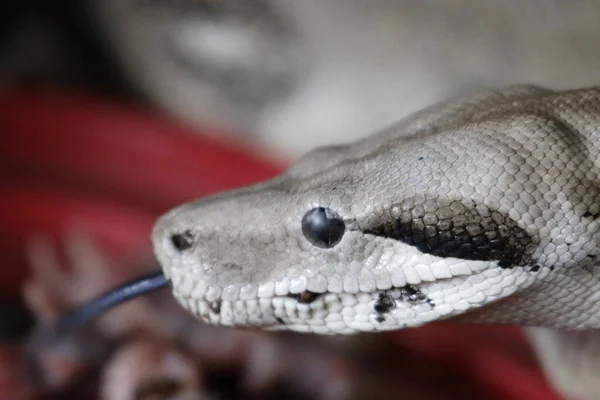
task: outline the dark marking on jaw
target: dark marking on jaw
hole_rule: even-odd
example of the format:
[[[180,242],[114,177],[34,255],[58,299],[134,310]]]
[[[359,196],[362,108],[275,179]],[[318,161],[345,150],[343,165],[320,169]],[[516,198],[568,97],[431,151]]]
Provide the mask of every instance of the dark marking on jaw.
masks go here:
[[[280,324],[283,324],[284,326],[285,322],[282,318],[278,317],[276,317],[276,322]]]
[[[399,300],[408,302],[414,304],[422,303],[426,302],[432,306],[432,308],[436,304],[430,299],[419,289],[409,285],[407,285],[399,289],[401,290]]]
[[[531,236],[507,215],[490,209],[483,205],[465,204],[461,202],[442,199],[428,199],[415,197],[406,199],[401,203],[395,205],[384,214],[386,219],[377,225],[362,230],[366,233],[398,240],[415,247],[421,252],[441,257],[453,257],[468,260],[497,261],[500,267],[509,268],[527,264],[540,238]]]
[[[419,289],[409,285],[407,285],[400,288],[391,289],[391,290],[380,293],[378,298],[374,306],[375,318],[377,322],[381,323],[387,320],[385,316],[393,310],[397,305],[397,301],[407,302],[411,304],[416,304],[427,303],[433,308],[436,304],[430,299]]]
[[[219,300],[217,301],[216,301],[209,303],[209,308],[212,312],[216,314],[220,314],[222,302]]]
[[[375,304],[374,309],[376,316],[376,321],[381,323],[385,321],[385,315],[389,313],[393,309],[396,307],[396,302],[387,292],[379,293],[379,297]]]

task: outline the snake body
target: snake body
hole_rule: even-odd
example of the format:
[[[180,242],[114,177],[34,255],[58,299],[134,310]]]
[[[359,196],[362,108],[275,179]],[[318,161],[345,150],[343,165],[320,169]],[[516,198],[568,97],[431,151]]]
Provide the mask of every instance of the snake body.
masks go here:
[[[158,219],[153,234],[155,252],[181,306],[209,323],[231,326],[257,326],[265,329],[334,334],[401,329],[452,317],[474,322],[501,323],[573,330],[570,334],[593,336],[600,323],[600,282],[598,278],[600,221],[600,87],[557,92],[538,87],[520,85],[459,97],[431,106],[370,137],[354,143],[315,149],[274,179],[179,206]],[[533,343],[549,376],[562,391],[573,398],[594,398],[596,387],[588,382],[570,387],[575,382],[558,363],[564,354],[576,354],[574,347],[547,331],[532,331]],[[574,357],[576,363],[590,354],[591,345]]]

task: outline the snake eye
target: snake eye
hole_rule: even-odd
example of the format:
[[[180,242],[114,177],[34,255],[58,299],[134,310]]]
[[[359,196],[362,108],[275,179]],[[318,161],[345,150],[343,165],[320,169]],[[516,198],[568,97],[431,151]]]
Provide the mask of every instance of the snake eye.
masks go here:
[[[336,245],[341,239],[344,233],[345,225],[340,216],[332,210],[327,208],[320,207],[307,211],[302,220],[302,232],[309,242],[318,247],[323,248],[330,248]]]

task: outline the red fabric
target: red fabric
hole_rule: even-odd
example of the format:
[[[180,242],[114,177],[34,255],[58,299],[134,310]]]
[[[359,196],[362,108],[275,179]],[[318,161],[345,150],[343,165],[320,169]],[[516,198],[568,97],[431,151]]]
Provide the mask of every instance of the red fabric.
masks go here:
[[[48,233],[60,238],[68,224],[82,225],[115,254],[125,254],[132,249],[149,249],[149,235],[154,218],[169,207],[187,200],[271,177],[282,168],[239,145],[206,138],[163,119],[126,105],[46,90],[32,89],[14,89],[0,94],[0,265],[3,269],[0,290],[18,295],[20,283],[27,274],[23,248],[25,239],[36,233]],[[423,361],[446,365],[464,376],[464,385],[486,389],[490,399],[515,400],[559,400],[547,385],[518,329],[446,324],[434,324],[424,328],[408,330],[383,335],[382,339],[408,347],[422,356]]]
[[[513,327],[495,327],[476,325],[467,325],[451,323],[436,323],[417,329],[411,329],[389,334],[392,340],[404,345],[431,362],[460,370],[471,379],[474,385],[487,388],[489,392],[489,399],[506,400],[561,400],[548,386],[520,329]]]
[[[0,290],[18,293],[18,284],[26,275],[23,257],[24,238],[34,233],[49,233],[59,238],[69,223],[82,224],[101,240],[108,240],[108,245],[121,249],[147,247],[151,227],[155,217],[173,206],[192,199],[271,177],[282,168],[234,144],[203,138],[190,130],[128,106],[99,101],[66,93],[31,89],[15,89],[0,95],[0,217],[0,263],[6,270],[0,283]]]

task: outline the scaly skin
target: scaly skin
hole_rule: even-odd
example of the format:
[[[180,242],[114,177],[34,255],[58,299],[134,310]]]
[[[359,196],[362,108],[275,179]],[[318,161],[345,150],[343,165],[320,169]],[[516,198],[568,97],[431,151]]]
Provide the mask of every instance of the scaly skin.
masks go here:
[[[600,88],[555,92],[531,86],[515,86],[455,99],[425,109],[381,133],[352,144],[318,149],[306,155],[287,171],[273,180],[179,206],[159,219],[153,233],[155,252],[181,306],[210,323],[232,326],[253,326],[328,334],[401,329],[459,315],[463,320],[576,329],[600,328],[600,287],[597,270],[600,205],[599,161]],[[329,231],[310,240],[316,226],[302,222],[309,211],[318,207]]]

